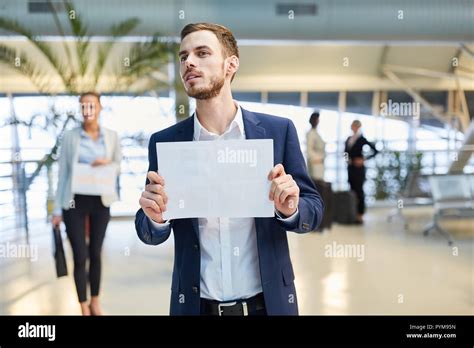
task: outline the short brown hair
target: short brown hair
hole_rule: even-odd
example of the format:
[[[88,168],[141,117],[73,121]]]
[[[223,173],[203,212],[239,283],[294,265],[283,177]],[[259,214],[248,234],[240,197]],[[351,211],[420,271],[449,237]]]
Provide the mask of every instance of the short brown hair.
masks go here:
[[[181,32],[181,40],[191,33],[204,30],[210,31],[214,33],[222,46],[225,58],[234,55],[239,58],[239,51],[236,40],[232,33],[229,29],[222,25],[211,23],[192,23],[186,25]],[[235,72],[231,79],[231,82],[235,76]]]
[[[99,93],[92,91],[86,91],[88,92],[81,93],[79,97],[79,101],[81,102],[83,98],[84,97],[88,95],[90,95],[95,96],[98,100],[100,105],[100,99],[101,97]]]

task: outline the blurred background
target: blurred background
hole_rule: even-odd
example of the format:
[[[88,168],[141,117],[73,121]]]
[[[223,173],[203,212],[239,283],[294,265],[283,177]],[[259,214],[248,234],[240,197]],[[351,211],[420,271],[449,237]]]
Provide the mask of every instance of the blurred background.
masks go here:
[[[179,33],[186,23],[211,22],[225,25],[235,34],[240,50],[240,68],[233,82],[233,97],[246,109],[290,118],[296,126],[302,151],[306,157],[306,133],[310,130],[309,117],[314,110],[321,112],[318,131],[326,144],[324,180],[331,183],[333,191],[349,190],[343,142],[351,135],[350,124],[360,119],[365,137],[374,143],[380,154],[366,163],[367,177],[364,187],[368,212],[364,226],[335,224],[327,231],[298,236],[289,233],[301,314],[474,314],[473,236],[474,150],[474,0],[415,0],[264,0],[260,1],[198,0],[86,0],[64,1],[0,0],[0,247],[0,314],[78,314],[72,276],[56,279],[51,248],[51,213],[57,181],[57,158],[63,132],[80,124],[79,93],[92,90],[102,93],[101,124],[119,133],[123,150],[122,171],[119,182],[121,200],[113,204],[104,249],[103,301],[106,314],[167,314],[173,257],[173,240],[156,248],[141,244],[136,235],[133,222],[148,166],[148,142],[150,135],[193,114],[194,102],[185,94],[178,72]],[[353,246],[363,250],[362,261],[347,254],[327,256],[328,246]],[[12,255],[22,245],[28,246],[38,257]],[[449,215],[441,204],[447,200],[454,203]],[[407,109],[411,107],[419,107],[419,116]],[[387,113],[385,106],[401,108]],[[432,193],[439,177],[440,189]],[[71,251],[66,251],[72,271]]]

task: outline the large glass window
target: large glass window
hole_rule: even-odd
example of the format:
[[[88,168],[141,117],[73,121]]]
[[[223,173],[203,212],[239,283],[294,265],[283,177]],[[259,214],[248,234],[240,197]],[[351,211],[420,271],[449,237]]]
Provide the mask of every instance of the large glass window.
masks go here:
[[[337,110],[338,106],[339,92],[308,92],[308,106],[318,109]]]
[[[257,103],[261,102],[261,93],[259,92],[233,92],[232,94],[234,99],[238,101],[257,102]]]
[[[347,92],[346,97],[346,110],[347,112],[363,114],[369,115],[372,114],[372,92],[368,92],[362,91],[364,92]]]
[[[298,106],[296,105],[301,105],[301,94],[298,92],[269,92],[268,95],[268,103],[274,104],[293,105]]]

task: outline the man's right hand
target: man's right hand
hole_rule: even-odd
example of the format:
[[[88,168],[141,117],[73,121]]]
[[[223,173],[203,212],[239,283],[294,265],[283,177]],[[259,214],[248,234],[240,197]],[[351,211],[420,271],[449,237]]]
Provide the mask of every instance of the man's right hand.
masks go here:
[[[147,175],[149,182],[146,186],[140,198],[139,203],[146,216],[156,222],[161,223],[166,222],[162,218],[162,214],[166,209],[166,205],[168,201],[168,197],[164,191],[164,187],[165,183],[163,178],[157,172],[149,171]]]

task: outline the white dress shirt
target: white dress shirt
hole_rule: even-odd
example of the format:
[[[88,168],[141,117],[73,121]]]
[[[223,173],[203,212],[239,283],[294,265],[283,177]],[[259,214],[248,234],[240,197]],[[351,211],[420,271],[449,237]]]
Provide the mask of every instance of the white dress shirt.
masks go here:
[[[262,292],[255,222],[255,218],[198,218],[201,256],[200,279],[200,296],[207,299],[225,301],[248,298]],[[222,135],[211,133],[200,124],[195,112],[194,116],[194,134],[193,141],[217,141],[246,139],[241,108],[236,102],[237,112],[233,121]],[[151,220],[153,228],[162,228],[168,226],[169,222],[159,224]],[[297,217],[298,211],[291,217],[284,219],[276,212],[278,219],[290,222]]]

